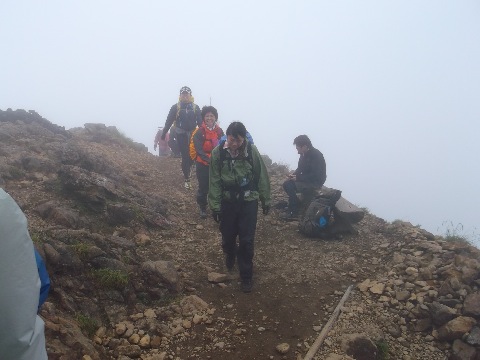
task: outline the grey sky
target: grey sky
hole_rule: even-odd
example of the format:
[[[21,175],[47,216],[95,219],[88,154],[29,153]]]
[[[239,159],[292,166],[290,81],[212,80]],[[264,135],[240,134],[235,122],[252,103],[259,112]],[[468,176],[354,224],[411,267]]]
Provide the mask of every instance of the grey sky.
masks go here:
[[[472,1],[189,1],[163,3],[159,1],[25,1],[3,0],[0,5],[0,42],[3,46],[0,72],[0,108],[34,109],[54,123],[70,128],[94,121],[117,126],[125,135],[152,148],[157,127],[163,125],[170,106],[176,102],[180,86],[187,85],[192,88],[196,103],[202,106],[211,102],[219,110],[220,124],[225,128],[233,120],[244,121],[261,152],[294,168],[298,157],[292,144],[295,135],[306,133],[325,155],[328,175],[326,185],[341,189],[346,198],[387,220],[404,219],[439,234],[445,233],[444,221],[465,225],[462,233],[479,235],[477,206],[480,200],[480,174],[477,157],[480,152],[480,2]]]

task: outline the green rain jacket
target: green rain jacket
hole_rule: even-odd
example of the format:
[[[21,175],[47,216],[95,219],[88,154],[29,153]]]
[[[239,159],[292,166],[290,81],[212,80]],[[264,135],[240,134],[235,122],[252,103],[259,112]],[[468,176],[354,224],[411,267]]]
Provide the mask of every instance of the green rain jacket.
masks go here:
[[[210,209],[215,212],[221,211],[221,201],[247,201],[260,200],[263,206],[270,206],[270,183],[268,173],[264,162],[258,150],[254,144],[248,146],[248,140],[245,139],[244,152],[235,158],[232,158],[229,152],[223,148],[225,142],[222,142],[212,150],[209,171],[209,186],[208,201]],[[253,169],[248,157],[248,149],[250,148],[252,152],[252,157]],[[221,159],[220,152],[224,152],[224,159],[222,164],[220,164]]]

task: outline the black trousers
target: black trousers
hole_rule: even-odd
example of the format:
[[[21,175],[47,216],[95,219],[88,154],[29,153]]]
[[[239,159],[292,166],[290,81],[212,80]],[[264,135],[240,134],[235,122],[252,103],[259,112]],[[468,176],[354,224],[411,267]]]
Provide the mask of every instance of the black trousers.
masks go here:
[[[222,219],[220,225],[220,229],[222,236],[222,248],[226,256],[236,256],[241,279],[247,280],[252,279],[253,271],[254,242],[257,220],[258,200],[252,201],[244,201],[232,202],[222,201],[221,207]],[[236,240],[238,235],[238,248]]]
[[[288,211],[295,213],[298,212],[299,200],[296,194],[298,192],[303,194],[310,199],[306,202],[309,202],[313,196],[316,189],[320,189],[323,184],[315,184],[304,182],[300,182],[292,179],[288,179],[283,184],[283,189],[287,194],[289,199],[288,202]]]
[[[205,210],[207,206],[207,198],[209,187],[209,166],[201,163],[197,161],[196,164],[196,174],[198,182],[198,188],[196,200],[200,208],[201,209]]]
[[[192,162],[189,152],[189,142],[190,140],[189,135],[192,133],[186,132],[188,133],[176,134],[176,138],[177,142],[181,155],[181,165],[182,171],[184,175],[185,180],[189,179],[191,170]]]

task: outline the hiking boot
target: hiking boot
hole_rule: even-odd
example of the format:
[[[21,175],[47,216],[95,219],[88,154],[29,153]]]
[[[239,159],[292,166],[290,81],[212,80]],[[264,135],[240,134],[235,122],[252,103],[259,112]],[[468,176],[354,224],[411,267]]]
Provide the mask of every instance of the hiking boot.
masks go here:
[[[253,284],[251,279],[243,279],[241,285],[241,290],[245,293],[250,293],[252,290]]]
[[[200,216],[202,219],[206,219],[207,218],[207,214],[205,209],[200,209]]]
[[[191,185],[189,180],[185,180],[184,187],[187,189],[191,189]]]

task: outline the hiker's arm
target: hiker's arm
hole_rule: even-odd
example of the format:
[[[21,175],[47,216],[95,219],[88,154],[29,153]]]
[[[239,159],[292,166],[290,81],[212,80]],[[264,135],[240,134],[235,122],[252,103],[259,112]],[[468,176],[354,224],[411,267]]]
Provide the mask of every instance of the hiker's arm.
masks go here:
[[[258,150],[255,145],[252,145],[252,154],[254,161],[254,171],[256,172],[256,176],[259,180],[258,185],[259,198],[263,206],[261,207],[270,206],[270,182],[268,172],[265,164]]]
[[[201,111],[198,105],[195,104],[196,110],[195,108],[195,113],[196,123],[198,127],[201,127],[202,125],[203,119],[202,121]]]
[[[217,147],[213,149],[210,160],[209,173],[209,183],[208,202],[210,209],[214,212],[219,212],[221,209],[221,205],[222,189],[220,169],[220,150],[218,145]]]
[[[193,141],[196,152],[199,157],[204,161],[208,163],[210,162],[210,159],[204,151],[203,148],[203,144],[205,140],[203,133],[201,129],[200,129],[194,134],[193,139]]]
[[[175,103],[171,108],[167,116],[167,117],[164,128],[162,133],[162,137],[165,137],[170,128],[174,122],[176,117],[177,110],[177,106]]]

